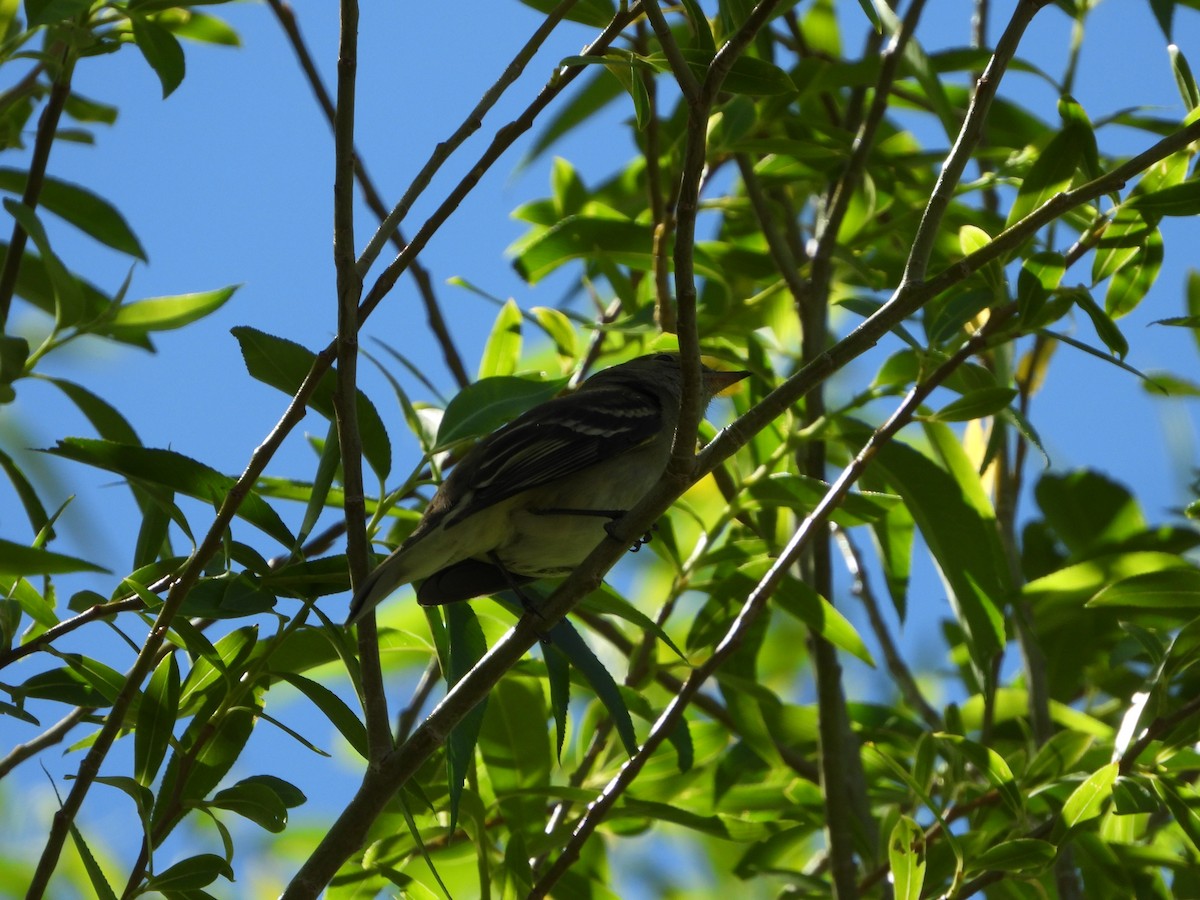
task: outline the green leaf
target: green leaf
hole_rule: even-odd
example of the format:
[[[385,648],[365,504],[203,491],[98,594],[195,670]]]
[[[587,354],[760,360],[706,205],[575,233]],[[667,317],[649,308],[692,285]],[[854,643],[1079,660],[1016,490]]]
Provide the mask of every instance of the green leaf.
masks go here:
[[[1169,42],[1172,38],[1172,22],[1175,6],[1178,0],[1150,0],[1150,7],[1165,37]]]
[[[287,808],[277,793],[267,784],[259,781],[245,780],[217,793],[210,802],[212,806],[234,812],[254,822],[271,833],[281,833],[286,827],[288,819]]]
[[[522,314],[518,305],[510,298],[502,307],[489,334],[481,359],[478,375],[479,379],[500,376],[511,376],[519,364],[521,349],[521,332]]]
[[[784,69],[764,60],[744,55],[736,59],[721,85],[722,90],[729,93],[762,96],[796,94],[798,89]],[[682,48],[682,54],[694,76],[702,83],[706,77],[714,54],[699,48]],[[670,73],[671,67],[664,53],[657,52],[642,58],[660,72]]]
[[[1069,828],[1098,816],[1104,804],[1112,794],[1113,785],[1118,775],[1119,762],[1113,762],[1094,772],[1072,792],[1063,806],[1062,819]]]
[[[1132,257],[1113,274],[1105,298],[1105,312],[1115,320],[1134,310],[1146,296],[1153,285],[1161,269],[1164,257],[1163,240],[1159,229],[1153,229]]]
[[[1200,106],[1200,91],[1189,65],[1181,50],[1173,43],[1168,45],[1168,53],[1176,83],[1186,110],[1190,112]],[[1151,6],[1155,5],[1155,0],[1151,0]]]
[[[225,21],[216,17],[199,12],[193,8],[188,10],[188,17],[180,19],[171,18],[166,23],[171,33],[178,37],[193,41],[231,47],[241,47],[241,41],[237,32]],[[169,8],[179,8],[174,6],[177,0],[165,0],[164,4]]]
[[[1021,322],[1024,328],[1034,328],[1052,293],[1057,290],[1065,271],[1065,260],[1060,253],[1041,252],[1033,255],[1024,261],[1018,277],[1017,300]]]
[[[344,701],[328,688],[317,682],[296,673],[282,671],[277,673],[280,678],[290,684],[306,696],[334,726],[356,752],[364,759],[368,759],[368,744],[365,726]]]
[[[944,424],[927,422],[925,429],[932,446],[929,457],[903,442],[891,441],[882,447],[876,460],[889,485],[903,498],[946,583],[955,614],[966,636],[973,661],[981,673],[990,671],[992,661],[1005,642],[1004,623],[1000,611],[1012,593],[1011,579],[995,523],[995,514],[978,475],[952,431]]]
[[[316,360],[315,354],[298,344],[243,325],[230,330],[238,341],[249,375],[291,397],[296,394]],[[392,456],[390,440],[382,420],[371,402],[360,389],[357,393],[357,415],[364,456],[378,477],[384,481],[391,472]],[[309,401],[309,406],[329,421],[335,421],[334,397],[336,392],[336,373],[331,369],[324,374]]]
[[[707,17],[696,0],[683,0],[684,7],[695,38],[695,48],[708,54],[715,54],[717,48],[710,24]]]
[[[1022,182],[1007,218],[1005,228],[1010,227],[1040,207],[1055,195],[1069,189],[1077,171],[1086,164],[1088,159],[1096,154],[1095,136],[1085,116],[1067,114],[1064,118],[1061,130],[1057,131],[1043,150],[1039,153]]]
[[[181,608],[181,613],[192,618],[221,619],[232,619],[258,614],[271,610],[277,602],[275,595],[262,589],[258,579],[245,573],[234,574],[230,573],[214,577],[201,579],[190,591]]]
[[[105,245],[144,261],[147,257],[140,243],[121,214],[106,201],[83,187],[46,176],[38,196],[38,204]],[[20,196],[24,194],[27,178],[27,172],[10,168],[0,168],[0,189]]]
[[[575,327],[567,316],[559,310],[545,307],[532,307],[529,312],[554,343],[556,350],[560,356],[574,359],[577,354],[577,333]]]
[[[992,748],[957,735],[947,734],[937,734],[937,738],[951,746],[970,762],[988,781],[999,793],[1003,801],[1016,816],[1022,815],[1024,810],[1023,796],[1018,787],[1012,771],[1002,756]]]
[[[1154,786],[1192,846],[1193,852],[1200,851],[1200,815],[1197,811],[1200,800],[1191,785],[1182,784],[1177,787],[1164,779],[1157,779]]]
[[[1124,206],[1149,216],[1161,217],[1166,216],[1192,216],[1200,214],[1200,179],[1192,178],[1178,184],[1168,186],[1161,189],[1132,196]]]
[[[1101,473],[1089,470],[1079,470],[1066,473],[1047,473],[1040,478],[1035,488],[1037,504],[1047,522],[1072,555],[1077,558],[1090,556],[1103,547],[1118,544],[1144,532],[1147,528],[1147,523],[1137,501],[1125,487]]]
[[[614,679],[583,639],[567,620],[563,619],[551,629],[550,638],[587,682],[608,712],[627,753],[632,757],[637,752],[638,743],[628,708]]]
[[[182,49],[177,39],[165,28],[157,22],[140,15],[130,15],[130,21],[134,40],[146,61],[155,72],[161,82],[163,99],[169,96],[182,82],[185,72],[185,61]]]
[[[229,710],[214,720],[204,716],[193,720],[180,743],[185,753],[193,751],[198,741],[203,737],[189,767],[180,766],[178,751],[173,755],[166,772],[152,819],[152,827],[161,828],[165,821],[175,821],[177,817],[166,819],[173,806],[172,797],[181,776],[184,780],[179,796],[185,807],[206,797],[225,776],[237,761],[250,737],[257,719],[257,710],[246,706],[240,706]]]
[[[830,488],[826,482],[807,476],[789,473],[777,473],[755,483],[750,489],[750,496],[765,506],[779,506],[806,512],[814,510]],[[847,528],[876,521],[899,503],[899,498],[889,493],[865,492],[849,492],[831,516],[832,521]]]
[[[138,782],[147,787],[151,786],[165,757],[178,714],[180,694],[180,672],[176,655],[172,653],[166,656],[157,666],[139,703],[136,726],[134,732],[134,774]]]
[[[1200,607],[1200,570],[1189,568],[1176,568],[1141,573],[1106,586],[1086,602],[1087,607],[1109,607],[1158,610],[1170,613],[1189,614]]]
[[[611,22],[615,14],[616,10],[612,0],[581,0],[572,6],[566,15],[566,19],[595,28],[603,29]],[[548,13],[560,5],[558,0],[520,0],[523,4],[544,13]]]
[[[52,250],[44,228],[35,210],[18,201],[6,198],[3,202],[4,207],[22,227],[39,251],[53,294],[55,306],[54,310],[56,323],[60,328],[76,324],[85,313],[85,303],[82,289],[79,282],[66,268]]]
[[[34,575],[49,575],[82,572],[109,573],[107,569],[80,559],[46,550],[16,543],[0,538],[0,575],[26,577]]]
[[[556,759],[561,763],[562,752],[565,741],[568,711],[570,699],[570,683],[569,660],[554,644],[547,644],[543,649],[543,657],[546,667],[552,710],[554,715],[556,731]]]
[[[197,891],[209,885],[219,877],[223,877],[230,881],[234,881],[234,874],[229,864],[223,857],[213,854],[202,854],[182,860],[147,880],[143,890],[148,892]]]
[[[1088,291],[1079,287],[1068,292],[1077,305],[1088,315],[1099,338],[1112,353],[1122,360],[1128,353],[1128,343],[1118,327],[1110,316],[1098,306]]]
[[[96,860],[77,825],[73,821],[70,826],[70,832],[73,843],[82,860],[95,896],[99,900],[117,900],[116,895],[106,878],[102,868]]]
[[[969,421],[996,414],[1007,407],[1018,393],[1015,388],[995,387],[971,391],[945,406],[932,415],[924,418],[930,421],[951,422]]]
[[[439,427],[433,451],[440,452],[462,441],[485,436],[522,413],[552,398],[561,392],[570,380],[565,378],[542,380],[513,376],[499,376],[481,380],[469,385],[457,394],[447,406]]]
[[[32,484],[9,455],[0,449],[0,469],[3,469],[19,498],[34,532],[39,534],[49,522],[49,517]],[[46,535],[53,538],[53,529]],[[0,569],[4,566],[0,562]]]
[[[234,485],[235,479],[222,474],[195,460],[173,451],[140,447],[99,440],[68,438],[45,452],[119,474],[126,477],[150,482],[219,507]],[[236,515],[257,527],[286,547],[292,546],[294,539],[274,509],[256,493],[249,492]]]
[[[108,327],[111,333],[117,336],[127,337],[152,332],[178,329],[201,319],[218,310],[239,287],[235,285],[211,291],[147,299],[126,304],[118,308]]]
[[[25,0],[24,4],[28,28],[33,28],[71,19],[85,13],[91,8],[92,0]]]
[[[446,742],[446,754],[450,807],[450,832],[455,830],[466,777],[474,760],[475,752],[488,704],[487,697],[464,716],[453,728]],[[445,665],[445,676],[448,688],[452,688],[483,656],[487,649],[486,641],[474,611],[466,603],[448,604],[444,609],[449,635],[449,659]]]
[[[57,378],[45,378],[48,382],[60,389],[76,406],[88,420],[102,438],[119,443],[136,445],[141,443],[135,430],[120,412],[105,400],[79,384]]]
[[[1026,838],[1016,838],[989,847],[968,860],[968,868],[972,871],[1032,872],[1042,870],[1051,864],[1057,855],[1057,847],[1052,843],[1038,839]]]
[[[547,805],[537,793],[549,781],[553,767],[546,725],[547,711],[539,679],[509,676],[502,679],[489,693],[487,709],[479,738],[479,750],[508,828],[515,834],[535,833],[545,827]]]
[[[0,335],[0,384],[11,384],[24,376],[30,348],[27,340],[23,337],[6,335]]]
[[[927,864],[926,859],[926,842],[923,829],[910,817],[901,815],[890,833],[888,844],[888,854],[893,884],[893,895],[896,900],[921,900]]]

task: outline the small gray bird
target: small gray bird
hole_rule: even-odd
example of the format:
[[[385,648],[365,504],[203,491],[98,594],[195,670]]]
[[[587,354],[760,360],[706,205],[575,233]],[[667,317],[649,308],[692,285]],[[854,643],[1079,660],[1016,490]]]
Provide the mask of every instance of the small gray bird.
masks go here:
[[[604,539],[606,526],[621,516],[658,482],[668,463],[679,413],[683,382],[678,353],[656,353],[596,373],[574,393],[539,404],[483,439],[461,459],[438,489],[413,533],[362,582],[352,601],[347,625],[354,624],[398,587],[416,581],[418,602],[428,606],[469,599],[544,578],[568,575]],[[721,371],[702,365],[704,403],[749,375],[743,371]]]

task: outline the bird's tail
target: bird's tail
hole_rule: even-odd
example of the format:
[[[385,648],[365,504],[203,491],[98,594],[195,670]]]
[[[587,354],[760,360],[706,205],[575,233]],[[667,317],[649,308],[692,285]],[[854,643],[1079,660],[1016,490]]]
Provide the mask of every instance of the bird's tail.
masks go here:
[[[408,571],[410,567],[404,553],[398,549],[373,570],[357,588],[351,602],[348,617],[345,624],[348,628],[358,622],[371,610],[402,585],[411,581],[413,577]]]

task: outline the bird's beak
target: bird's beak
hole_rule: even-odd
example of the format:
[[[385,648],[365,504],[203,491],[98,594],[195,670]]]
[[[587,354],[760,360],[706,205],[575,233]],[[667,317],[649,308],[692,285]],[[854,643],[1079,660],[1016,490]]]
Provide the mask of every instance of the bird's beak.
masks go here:
[[[711,390],[714,396],[727,396],[736,392],[736,386],[751,373],[747,371],[724,371],[716,370],[703,373],[706,383]]]

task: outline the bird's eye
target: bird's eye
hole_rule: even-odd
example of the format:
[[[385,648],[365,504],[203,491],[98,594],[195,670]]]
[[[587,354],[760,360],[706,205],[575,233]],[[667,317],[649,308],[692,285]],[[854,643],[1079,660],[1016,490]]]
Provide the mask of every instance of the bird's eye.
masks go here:
[[[663,352],[655,355],[655,360],[659,362],[675,362],[676,358],[673,354]]]

